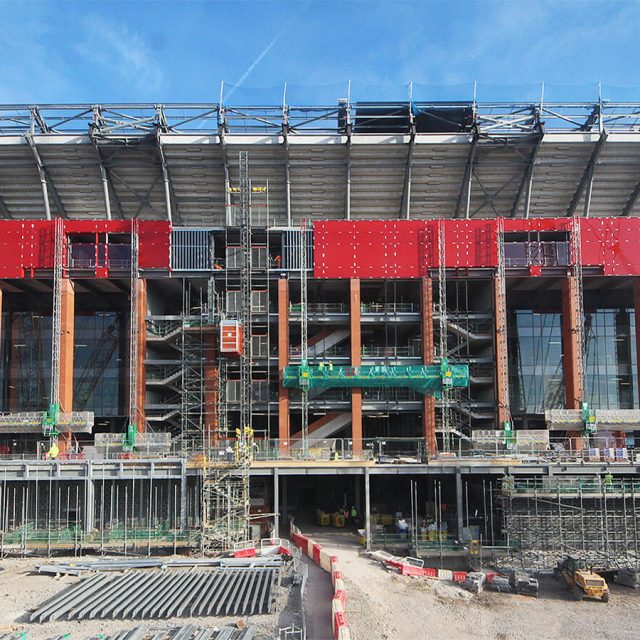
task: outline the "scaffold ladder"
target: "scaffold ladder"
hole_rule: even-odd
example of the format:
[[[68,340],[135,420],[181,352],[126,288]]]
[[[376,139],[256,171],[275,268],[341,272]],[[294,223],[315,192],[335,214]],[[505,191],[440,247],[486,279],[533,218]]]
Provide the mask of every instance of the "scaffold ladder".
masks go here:
[[[130,276],[130,315],[129,350],[129,420],[124,442],[125,448],[132,449],[134,444],[135,433],[140,425],[137,425],[138,403],[138,374],[139,310],[139,258],[139,228],[138,221],[135,217],[131,222],[131,253]]]
[[[60,377],[61,355],[62,311],[62,292],[64,249],[64,223],[62,218],[56,218],[54,228],[54,260],[53,283],[52,328],[51,382],[50,399],[50,405],[44,419],[43,430],[44,435],[53,438],[57,437],[57,430],[58,416],[60,409]],[[66,410],[71,410],[71,407],[65,407]]]
[[[441,365],[447,361],[447,341],[448,324],[446,295],[447,291],[446,272],[446,248],[445,221],[441,219],[438,223],[438,280],[439,294],[438,303],[439,325],[439,357]],[[450,440],[452,419],[451,410],[451,391],[450,387],[443,387],[441,397],[441,423],[443,450],[448,452],[452,446]]]
[[[506,340],[506,268],[504,242],[504,218],[497,217],[497,259],[496,282],[496,323],[497,327],[496,336],[496,348],[498,364],[497,377],[497,383],[502,395],[501,407],[504,420],[500,427],[510,430],[511,424],[508,365],[508,356]]]
[[[307,300],[308,296],[307,269],[307,237],[306,220],[302,219],[300,230],[300,311],[301,337],[301,366],[304,368],[308,367],[308,307]],[[308,452],[309,416],[309,400],[307,388],[302,388],[301,393],[301,433],[303,454],[306,458]]]

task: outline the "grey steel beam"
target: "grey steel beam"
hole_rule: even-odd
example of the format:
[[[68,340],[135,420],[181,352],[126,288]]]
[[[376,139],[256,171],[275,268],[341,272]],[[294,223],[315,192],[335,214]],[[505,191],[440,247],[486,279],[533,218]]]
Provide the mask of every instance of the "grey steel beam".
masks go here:
[[[408,148],[404,179],[403,192],[401,203],[400,217],[403,217],[403,213],[405,219],[410,219],[411,193],[413,159],[416,137],[416,128],[414,123],[412,121],[411,126],[410,140]]]
[[[640,179],[636,185],[623,210],[622,213],[623,216],[630,216],[633,209],[637,202],[640,197]]]
[[[113,199],[119,218],[124,219],[124,213],[118,196],[113,186],[113,182],[111,178],[111,173],[106,163],[98,142],[94,133],[93,127],[90,133],[91,144],[94,150],[100,171],[103,189],[103,194],[107,219],[112,219],[111,196],[111,192],[113,195]]]
[[[51,213],[49,201],[49,195],[51,195],[59,215],[64,218],[68,217],[56,188],[52,181],[48,170],[40,155],[34,140],[32,133],[28,133],[24,136],[30,148],[38,171],[41,182],[44,202],[46,218],[51,220]]]
[[[274,490],[274,537],[280,537],[280,510],[279,487],[279,478],[278,469],[274,468],[273,476]]]
[[[600,136],[589,162],[583,174],[577,189],[573,196],[567,212],[567,216],[573,216],[583,192],[586,189],[584,208],[584,217],[588,217],[589,215],[595,168],[608,136],[607,132],[603,131]]]
[[[156,147],[158,154],[160,160],[163,178],[167,218],[169,222],[173,222],[175,217],[176,224],[183,224],[179,210],[178,202],[170,175],[161,139],[161,131],[159,128],[156,133]]]
[[[365,520],[366,542],[366,550],[371,551],[371,542],[372,538],[371,527],[371,515],[370,492],[370,473],[368,468],[365,468],[364,476],[365,484]]]
[[[0,196],[0,215],[2,218],[9,219],[13,217],[7,206],[5,201],[1,195]]]
[[[538,135],[531,152],[528,165],[518,189],[510,215],[514,217],[516,216],[522,197],[525,194],[524,218],[529,218],[531,197],[535,164],[544,138],[544,131],[541,126],[539,135]]]
[[[292,227],[291,189],[290,155],[289,142],[289,127],[285,115],[283,125],[283,152],[284,158],[285,180],[286,215],[287,219],[287,226]]]
[[[347,220],[351,220],[351,150],[352,144],[351,136],[352,136],[350,123],[347,127],[347,145],[345,162],[346,160],[345,189],[345,216]]]
[[[480,137],[476,128],[474,131],[468,158],[466,166],[464,179],[460,189],[454,214],[454,216],[458,218],[463,200],[466,194],[465,205],[465,218],[469,218],[472,184],[477,147]]]

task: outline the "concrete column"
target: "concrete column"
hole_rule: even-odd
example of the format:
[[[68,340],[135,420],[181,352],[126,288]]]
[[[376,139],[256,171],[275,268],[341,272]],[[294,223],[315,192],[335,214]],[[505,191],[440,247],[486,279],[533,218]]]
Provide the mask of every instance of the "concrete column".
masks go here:
[[[507,309],[500,295],[500,284],[498,276],[494,276],[493,283],[495,318],[495,342],[496,364],[496,392],[498,427],[510,419],[509,408],[509,388],[508,355],[507,326]]]
[[[278,362],[279,380],[278,403],[278,433],[280,453],[288,456],[290,437],[290,421],[289,390],[283,386],[282,381],[283,369],[289,364],[289,280],[282,276],[278,281]]]
[[[372,537],[371,526],[371,516],[370,493],[370,470],[366,467],[364,471],[365,475],[365,519],[366,541],[366,550],[371,551],[371,541]]]
[[[273,507],[274,519],[274,537],[280,537],[280,511],[279,488],[279,476],[278,469],[274,468],[273,472],[274,494],[274,503]]]
[[[289,533],[288,501],[287,492],[287,477],[288,476],[284,475],[282,480],[283,484],[282,489],[282,498],[281,502],[282,518],[283,519],[285,528],[284,537],[288,537]]]
[[[138,337],[137,360],[136,365],[138,369],[137,374],[136,407],[136,416],[135,423],[139,432],[146,431],[145,413],[146,393],[146,369],[144,363],[146,355],[146,327],[147,305],[147,291],[146,280],[139,278],[136,284],[138,288]]]
[[[84,532],[87,533],[91,532],[94,528],[95,510],[95,491],[93,473],[92,464],[91,460],[86,462],[85,493],[84,500],[85,504],[84,517]]]
[[[434,362],[433,308],[433,296],[432,279],[429,277],[423,277],[421,284],[422,330],[423,358],[423,364],[430,365]],[[435,406],[435,398],[431,395],[425,395],[423,399],[423,432],[429,456],[435,456],[438,452],[437,448]]]
[[[462,531],[464,526],[463,511],[463,507],[464,501],[463,496],[462,475],[460,470],[456,470],[455,478],[456,486],[456,505],[457,527],[457,536],[458,540],[462,540]]]
[[[351,362],[352,366],[357,367],[362,364],[361,315],[361,310],[360,279],[353,277],[350,281],[350,320],[351,342]],[[354,458],[359,456],[362,451],[363,424],[362,415],[362,389],[352,389],[352,447]]]
[[[75,316],[75,294],[74,283],[69,279],[63,278],[61,288],[61,330],[59,338],[60,344],[60,407],[62,412],[71,412],[73,408],[74,360],[74,338]]]

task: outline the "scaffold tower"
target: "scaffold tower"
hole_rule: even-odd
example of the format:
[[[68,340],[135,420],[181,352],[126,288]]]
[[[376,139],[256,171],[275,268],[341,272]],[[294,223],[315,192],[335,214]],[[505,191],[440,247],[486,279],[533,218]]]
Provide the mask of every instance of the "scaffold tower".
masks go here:
[[[218,438],[208,439],[204,442],[202,494],[202,541],[201,546],[203,554],[213,554],[230,549],[247,541],[249,537],[250,497],[249,475],[253,449],[252,405],[252,308],[251,189],[247,152],[239,152],[239,187],[233,191],[239,195],[240,215],[240,249],[241,253],[239,318],[242,329],[242,350],[240,356],[240,421],[233,441],[228,441],[224,449],[220,451]],[[219,424],[227,428],[226,392],[218,397]],[[219,385],[225,386],[227,378],[226,362],[219,369]]]
[[[307,269],[307,237],[306,222],[304,219],[301,224],[300,237],[300,302],[301,344],[301,368],[304,372],[308,367],[308,331],[307,300],[308,296]],[[308,387],[302,387],[301,392],[301,431],[303,455],[307,457],[309,445],[308,441],[309,431],[309,402]]]

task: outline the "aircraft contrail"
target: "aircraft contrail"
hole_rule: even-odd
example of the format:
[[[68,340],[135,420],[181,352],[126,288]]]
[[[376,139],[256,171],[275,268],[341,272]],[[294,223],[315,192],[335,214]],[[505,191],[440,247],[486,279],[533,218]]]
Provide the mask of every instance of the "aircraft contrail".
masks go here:
[[[240,87],[253,70],[260,62],[276,43],[279,39],[284,33],[288,27],[285,27],[278,33],[268,46],[264,49],[247,69],[225,98],[226,99],[230,98],[234,91]]]

